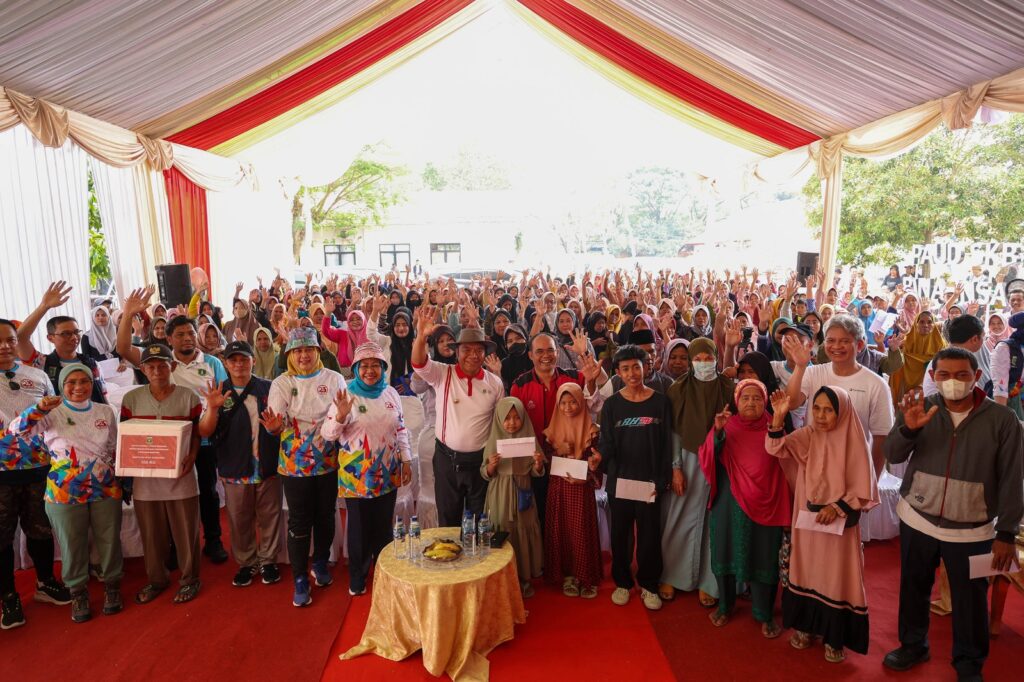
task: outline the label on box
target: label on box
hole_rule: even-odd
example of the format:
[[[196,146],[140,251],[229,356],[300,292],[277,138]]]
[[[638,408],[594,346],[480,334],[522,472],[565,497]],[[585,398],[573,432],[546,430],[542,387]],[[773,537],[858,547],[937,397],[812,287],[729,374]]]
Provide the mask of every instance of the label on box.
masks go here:
[[[121,454],[120,463],[122,467],[131,468],[176,468],[179,438],[174,436],[144,435],[126,435],[121,440]]]

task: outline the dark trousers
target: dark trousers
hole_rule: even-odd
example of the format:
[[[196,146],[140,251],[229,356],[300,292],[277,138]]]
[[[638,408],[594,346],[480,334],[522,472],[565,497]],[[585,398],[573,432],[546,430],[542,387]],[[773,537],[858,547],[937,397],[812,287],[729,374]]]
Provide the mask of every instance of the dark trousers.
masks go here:
[[[614,498],[609,499],[612,564],[612,577],[617,587],[630,589],[635,585],[631,569],[635,550],[637,566],[636,583],[648,591],[656,592],[663,567],[661,548],[661,528],[659,505],[630,500]]]
[[[27,550],[34,564],[38,582],[53,578],[54,549],[52,532],[43,499],[46,487],[46,477],[26,483],[10,484],[0,484],[0,597],[15,592],[14,571],[14,535],[19,524],[26,537]]]
[[[335,530],[335,519],[337,511],[338,477],[336,470],[315,476],[305,477],[282,476],[283,488],[289,511],[287,544],[289,559],[294,578],[305,577],[309,563],[310,547],[312,542],[312,558],[314,562],[328,562]]]
[[[537,509],[539,522],[541,529],[546,528],[545,523],[546,501],[549,485],[549,475],[547,471],[548,467],[546,467],[544,475],[537,477],[531,476],[530,481]]]
[[[217,492],[216,449],[210,446],[201,445],[196,460],[196,467],[200,496],[199,494],[200,517],[203,528],[203,534],[205,542],[219,541],[221,536],[220,515],[220,500]]]
[[[752,581],[748,583],[750,589],[753,615],[755,620],[762,623],[771,622],[777,593],[778,583],[764,583]],[[735,575],[716,576],[720,600],[717,611],[721,614],[729,616],[735,607],[737,595],[737,583]]]
[[[940,558],[945,565],[949,580],[952,602],[953,639],[952,664],[959,674],[980,674],[989,650],[988,581],[983,578],[971,580],[969,576],[969,556],[991,552],[992,541],[957,543],[939,541],[900,522],[901,572],[898,627],[898,634],[902,646],[917,649],[927,649],[931,592]]]
[[[479,474],[483,456],[482,451],[471,453],[455,452],[439,441],[436,441],[433,462],[435,481],[435,499],[440,527],[460,527],[462,520],[463,510],[466,509],[478,516],[482,514],[486,495],[487,483]]]
[[[347,516],[347,543],[349,559],[350,589],[356,593],[366,588],[366,579],[374,562],[384,548],[392,539],[392,523],[397,497],[397,490],[375,498],[345,498]]]

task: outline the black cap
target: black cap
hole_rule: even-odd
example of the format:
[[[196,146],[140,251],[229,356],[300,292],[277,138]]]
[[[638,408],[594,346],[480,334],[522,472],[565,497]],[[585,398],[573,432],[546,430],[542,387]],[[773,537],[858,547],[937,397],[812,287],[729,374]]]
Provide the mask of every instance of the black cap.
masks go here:
[[[647,329],[642,329],[638,330],[633,330],[630,335],[630,343],[636,345],[642,345],[655,344],[655,338],[652,331]]]
[[[800,323],[802,324],[795,324],[787,327],[783,332],[783,334],[793,331],[803,335],[809,339],[814,339],[814,333],[808,325]]]
[[[143,350],[141,356],[141,363],[145,363],[150,360],[163,360],[169,362],[173,362],[172,350],[167,345],[160,343],[155,343],[146,346]]]
[[[253,352],[251,346],[245,341],[233,341],[227,344],[222,354],[224,358],[230,358],[232,355],[241,354],[251,358],[253,357]]]

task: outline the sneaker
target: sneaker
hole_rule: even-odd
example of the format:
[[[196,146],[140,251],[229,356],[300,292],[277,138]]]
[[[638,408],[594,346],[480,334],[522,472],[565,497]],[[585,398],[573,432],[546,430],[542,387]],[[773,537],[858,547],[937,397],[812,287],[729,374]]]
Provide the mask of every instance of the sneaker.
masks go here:
[[[611,599],[615,605],[624,606],[630,601],[630,590],[624,588],[618,587],[612,592]]]
[[[350,587],[348,591],[350,596],[360,596],[366,593],[366,587],[356,590]]]
[[[898,671],[906,671],[918,664],[930,660],[929,648],[919,647],[908,647],[902,646],[888,653],[883,660],[883,665],[888,668]]]
[[[310,574],[313,578],[316,586],[322,588],[332,585],[333,579],[328,570],[327,562],[316,561],[312,563],[312,567]]]
[[[235,575],[232,582],[233,586],[240,587],[249,586],[257,572],[257,568],[253,566],[242,566]]]
[[[19,595],[13,592],[2,599],[2,617],[0,617],[0,629],[11,629],[25,624],[25,619]]]
[[[83,623],[87,621],[91,618],[91,612],[89,600],[89,595],[87,589],[82,589],[72,593],[71,617],[74,623]]]
[[[309,580],[305,576],[301,576],[294,579],[295,589],[293,599],[293,605],[297,607],[309,606],[312,602]]]
[[[55,578],[52,577],[42,582],[37,582],[37,590],[34,595],[34,600],[43,603],[49,603],[57,605],[66,605],[71,603],[72,599],[71,594],[67,587],[59,583]]]
[[[207,541],[203,550],[203,554],[209,558],[213,564],[221,564],[227,561],[229,557],[223,545],[219,539]]]
[[[661,609],[663,603],[661,598],[655,593],[641,588],[641,598],[644,605],[648,610],[656,611]]]
[[[270,584],[274,584],[280,581],[281,577],[278,564],[264,564],[260,569],[263,584],[269,585]]]
[[[123,610],[123,600],[120,589],[120,584],[106,584],[105,589],[103,611],[103,615],[113,615]]]

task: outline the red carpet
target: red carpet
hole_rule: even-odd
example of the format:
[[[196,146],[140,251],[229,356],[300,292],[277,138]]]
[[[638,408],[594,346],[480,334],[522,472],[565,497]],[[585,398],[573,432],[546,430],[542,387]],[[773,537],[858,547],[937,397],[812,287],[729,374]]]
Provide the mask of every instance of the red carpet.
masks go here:
[[[146,583],[142,558],[126,560],[123,586],[126,608],[115,616],[102,616],[102,585],[90,581],[92,621],[77,625],[70,620],[70,606],[57,606],[33,602],[35,570],[17,571],[16,581],[25,611],[27,625],[0,633],[0,680],[23,682],[66,678],[117,680],[316,680],[320,675],[352,598],[347,593],[347,576],[342,565],[332,571],[336,583],[325,589],[313,588],[314,604],[301,610],[292,606],[291,571],[281,564],[282,581],[268,587],[257,578],[248,588],[233,587],[231,581],[238,567],[232,559],[217,567],[204,557],[200,571],[202,590],[194,601],[179,606],[171,603],[176,587],[177,573],[172,573],[173,586],[148,605],[135,605],[134,594]],[[222,527],[227,529],[227,520],[222,515]]]
[[[500,646],[489,655],[492,681],[545,679],[638,681],[665,680],[799,680],[822,679],[930,681],[956,679],[950,664],[951,619],[933,616],[931,634],[932,660],[906,673],[893,673],[881,667],[882,656],[896,645],[899,566],[898,541],[870,543],[866,549],[867,584],[871,622],[871,642],[868,656],[849,653],[845,664],[827,664],[820,644],[805,651],[794,651],[788,643],[789,630],[776,640],[764,640],[745,602],[740,602],[734,619],[721,630],[712,626],[694,595],[682,595],[659,612],[645,612],[636,594],[624,609],[610,604],[611,583],[607,578],[596,600],[569,599],[538,581],[537,595],[525,602],[530,613],[526,624],[517,628],[515,640]],[[371,606],[368,598],[355,599],[325,667],[324,680],[434,680],[423,668],[419,654],[397,664],[372,655],[344,662],[336,657],[358,642]],[[1002,636],[992,641],[990,656],[984,670],[987,681],[1021,680],[1020,666],[1024,649],[1024,597],[1012,590],[1007,601]]]

